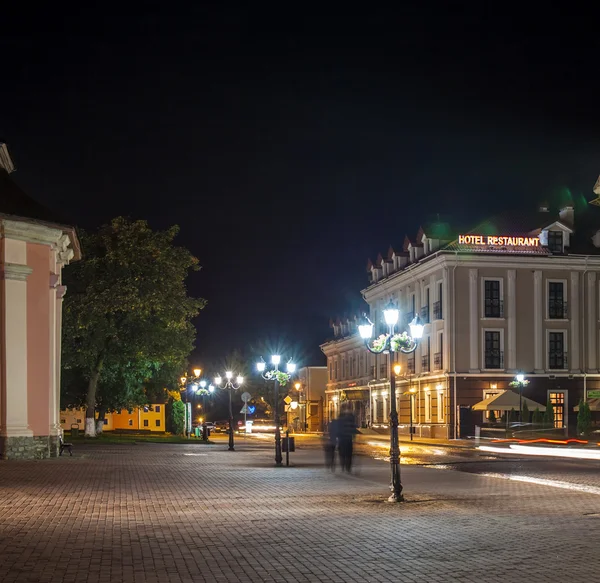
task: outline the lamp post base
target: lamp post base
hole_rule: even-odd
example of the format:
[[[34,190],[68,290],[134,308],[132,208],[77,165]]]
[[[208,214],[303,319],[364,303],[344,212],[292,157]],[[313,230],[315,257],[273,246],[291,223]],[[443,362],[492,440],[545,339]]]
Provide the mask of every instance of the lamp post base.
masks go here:
[[[387,500],[388,503],[395,503],[404,502],[404,498],[402,494],[400,494],[392,493],[388,499]]]

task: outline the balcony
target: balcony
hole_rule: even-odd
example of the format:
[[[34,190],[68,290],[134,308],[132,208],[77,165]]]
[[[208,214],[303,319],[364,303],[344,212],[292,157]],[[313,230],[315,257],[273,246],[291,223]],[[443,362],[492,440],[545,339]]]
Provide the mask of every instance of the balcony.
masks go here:
[[[430,369],[430,362],[429,355],[423,355],[421,359],[421,368],[422,372],[428,372]]]
[[[438,353],[434,353],[434,370],[442,370],[442,353],[440,352],[436,352]]]
[[[425,306],[421,308],[421,311],[420,316],[423,323],[423,324],[427,324],[430,323],[430,313],[429,306]]]
[[[504,318],[504,305],[503,300],[499,299],[494,299],[486,298],[484,306],[484,317],[489,318]]]
[[[434,320],[442,320],[443,318],[442,309],[442,305],[441,301],[437,301],[433,303],[433,314]]]
[[[412,358],[408,358],[407,361],[407,372],[410,374],[415,374],[415,357],[413,356]]]
[[[504,356],[503,351],[497,350],[485,350],[485,369],[504,369]]]
[[[548,355],[548,364],[550,370],[564,370],[568,368],[567,364],[567,353],[560,351],[550,351]]]
[[[567,302],[562,300],[558,300],[550,299],[548,306],[548,315],[549,319],[568,319]]]

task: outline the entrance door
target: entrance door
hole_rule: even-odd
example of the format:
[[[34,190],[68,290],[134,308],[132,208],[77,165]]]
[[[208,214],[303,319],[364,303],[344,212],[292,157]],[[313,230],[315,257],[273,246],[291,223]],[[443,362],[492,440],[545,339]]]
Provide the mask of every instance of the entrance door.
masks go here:
[[[552,406],[554,413],[554,427],[561,429],[565,427],[565,391],[558,391],[556,392],[550,392],[549,394],[550,402]]]

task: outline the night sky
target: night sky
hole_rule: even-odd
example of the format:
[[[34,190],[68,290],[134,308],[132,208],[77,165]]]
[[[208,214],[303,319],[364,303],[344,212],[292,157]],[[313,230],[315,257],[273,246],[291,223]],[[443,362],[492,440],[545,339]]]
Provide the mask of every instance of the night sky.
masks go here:
[[[438,214],[463,224],[501,210],[531,206],[564,186],[589,198],[600,168],[600,28],[594,15],[513,11],[505,3],[441,4],[419,2],[401,12],[348,13],[348,7],[313,11],[304,3],[260,11],[252,4],[221,3],[222,8],[174,3],[146,4],[137,11],[124,6],[93,13],[83,4],[3,14],[0,137],[7,142],[17,168],[14,178],[29,194],[84,228],[92,228],[118,215],[147,219],[155,229],[180,224],[179,242],[197,255],[203,268],[189,279],[190,292],[209,301],[197,321],[197,363],[219,360],[231,350],[260,340],[286,341],[302,364],[322,364],[318,345],[330,336],[328,318],[360,308],[360,289],[366,286],[366,262],[391,245],[401,247],[405,232],[415,235],[420,223]]]

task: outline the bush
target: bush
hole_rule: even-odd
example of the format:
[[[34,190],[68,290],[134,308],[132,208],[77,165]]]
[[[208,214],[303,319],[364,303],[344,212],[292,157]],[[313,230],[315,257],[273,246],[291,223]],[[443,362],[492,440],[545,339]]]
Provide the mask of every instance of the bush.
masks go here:
[[[535,425],[539,425],[542,424],[543,420],[543,413],[536,407],[535,411],[533,413],[532,417],[532,421]]]
[[[544,415],[543,421],[546,426],[553,427],[554,425],[554,410],[552,405],[550,401],[548,401]]]
[[[492,410],[489,414],[488,421],[491,424],[495,424],[497,420],[495,414],[496,413]]]
[[[587,436],[591,429],[591,411],[588,403],[582,399],[579,404],[579,409],[577,419],[577,431],[578,435]]]
[[[172,405],[172,424],[173,432],[178,435],[183,435],[185,428],[185,404],[180,400],[178,401],[174,401]]]

